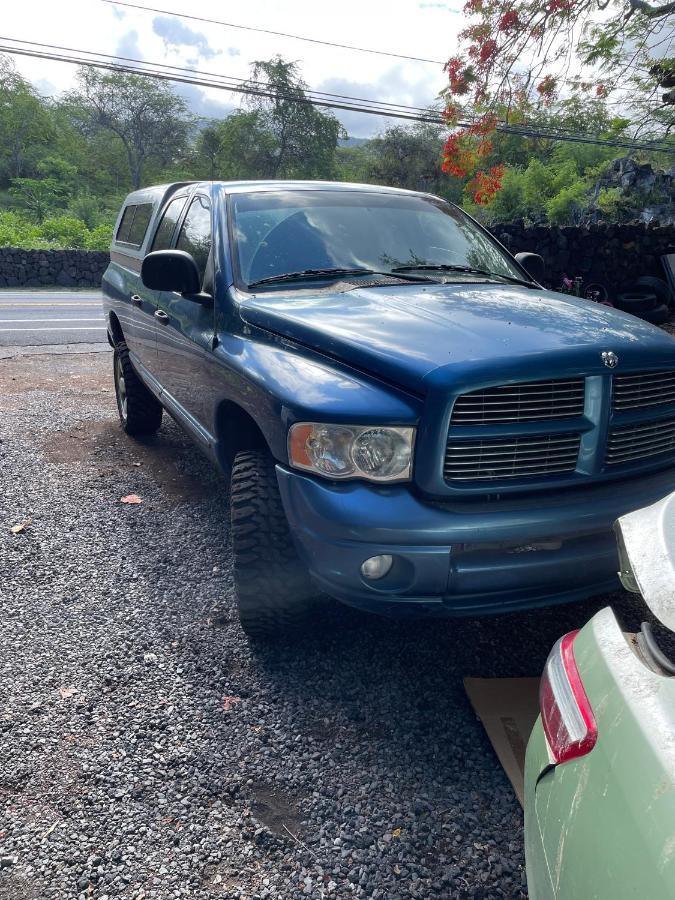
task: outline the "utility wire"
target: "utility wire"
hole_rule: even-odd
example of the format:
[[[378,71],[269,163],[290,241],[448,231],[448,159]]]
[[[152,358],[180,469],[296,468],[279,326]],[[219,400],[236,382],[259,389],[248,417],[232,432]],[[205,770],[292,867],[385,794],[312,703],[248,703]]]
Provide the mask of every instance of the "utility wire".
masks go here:
[[[442,61],[368,48],[334,42],[251,26],[247,26],[210,18],[193,15],[117,0],[101,0],[111,5],[125,7],[172,16],[199,22],[218,25],[235,29],[272,35],[320,45],[394,58],[443,66],[446,61]]]
[[[182,74],[202,75],[219,80],[234,86],[226,88],[236,92],[236,85],[250,85],[263,88],[269,88],[269,83],[225,75],[198,69],[171,65],[167,63],[152,63],[128,57],[76,49],[57,45],[0,37],[0,40],[10,40],[16,44],[80,54],[92,58],[126,62],[141,66],[151,66],[158,70],[165,70],[175,71]],[[304,92],[314,97],[321,97],[342,99],[357,103],[373,104],[379,107],[390,107],[396,110],[412,111],[418,113],[429,112],[427,108],[354,97],[335,93],[323,92],[312,89]],[[298,96],[290,94],[286,96]]]
[[[53,46],[0,37],[0,41],[9,41],[42,49],[31,49],[9,45],[0,45],[0,52],[63,62],[197,86],[329,108],[339,109],[392,118],[440,125],[445,122],[442,114],[416,107],[396,107],[392,104],[384,106],[372,100],[323,94],[309,90],[300,96],[296,93],[284,93],[263,82],[251,82],[231,76],[219,76],[211,74],[208,78],[194,78],[194,70],[171,66],[171,73],[158,68],[151,70],[138,66],[150,66],[161,67],[165,65],[65,48],[60,48],[65,52],[55,53]],[[629,149],[638,149],[656,152],[675,153],[675,146],[666,144],[641,142],[618,139],[603,139],[587,135],[565,132],[554,129],[538,129],[531,126],[497,123],[497,131],[530,138],[537,137],[553,140]],[[471,123],[459,122],[461,128]],[[127,60],[120,63],[114,60]]]

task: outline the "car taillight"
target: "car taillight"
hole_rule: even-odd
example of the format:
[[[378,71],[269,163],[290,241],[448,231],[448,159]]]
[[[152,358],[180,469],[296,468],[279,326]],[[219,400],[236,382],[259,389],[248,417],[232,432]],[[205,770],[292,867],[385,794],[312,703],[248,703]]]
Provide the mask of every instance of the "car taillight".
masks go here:
[[[547,660],[540,684],[540,705],[543,728],[550,748],[556,763],[562,763],[584,755],[591,751],[597,741],[597,724],[574,659],[573,644],[579,631],[574,631],[565,635],[556,643]]]

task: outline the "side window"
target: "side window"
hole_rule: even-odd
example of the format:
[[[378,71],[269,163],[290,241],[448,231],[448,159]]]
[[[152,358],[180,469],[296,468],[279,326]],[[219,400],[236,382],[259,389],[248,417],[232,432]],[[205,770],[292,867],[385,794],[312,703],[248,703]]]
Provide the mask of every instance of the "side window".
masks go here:
[[[175,226],[183,210],[186,200],[185,196],[173,198],[166,208],[163,214],[158,227],[150,251],[169,249]]]
[[[133,221],[130,228],[127,239],[128,243],[132,244],[138,247],[142,245],[153,211],[153,204],[147,203],[136,206]]]
[[[136,209],[136,205],[130,205],[125,209],[115,237],[116,242],[128,242],[129,233],[133,222],[134,214]]]
[[[193,256],[203,280],[212,240],[211,225],[211,211],[208,199],[202,196],[198,196],[193,199],[179,235],[176,247],[189,253]]]
[[[142,245],[152,214],[153,206],[150,202],[146,204],[130,205],[125,209],[115,238],[116,242],[129,244],[138,247]]]

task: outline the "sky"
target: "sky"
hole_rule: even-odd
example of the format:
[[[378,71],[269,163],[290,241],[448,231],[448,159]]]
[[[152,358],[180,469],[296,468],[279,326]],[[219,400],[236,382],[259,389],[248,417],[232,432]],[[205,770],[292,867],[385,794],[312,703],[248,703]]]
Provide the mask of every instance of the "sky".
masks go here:
[[[253,60],[270,58],[277,54],[297,63],[308,86],[317,90],[422,107],[432,104],[445,83],[441,65],[409,61],[248,32],[218,25],[179,18],[171,13],[183,13],[380,50],[444,61],[452,54],[458,32],[463,28],[462,0],[447,3],[428,0],[343,0],[331,3],[308,0],[249,0],[245,3],[220,0],[133,0],[163,12],[147,12],[108,4],[102,0],[23,0],[3,5],[3,38],[27,40],[175,65],[246,78]],[[74,86],[75,65],[15,56],[16,68],[43,93],[54,97]],[[241,105],[241,95],[184,85],[175,88],[185,96],[195,114],[210,117],[222,116]],[[397,121],[346,111],[334,111],[352,137],[371,137]]]

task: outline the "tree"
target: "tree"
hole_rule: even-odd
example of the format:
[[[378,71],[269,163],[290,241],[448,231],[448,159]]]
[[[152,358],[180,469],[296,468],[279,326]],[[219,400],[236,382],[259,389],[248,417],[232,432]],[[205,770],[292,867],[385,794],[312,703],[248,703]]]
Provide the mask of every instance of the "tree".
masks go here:
[[[237,126],[250,125],[253,131],[266,136],[257,158],[258,178],[330,178],[334,174],[336,149],[339,138],[346,135],[340,122],[331,114],[323,112],[307,101],[305,83],[300,77],[297,65],[277,57],[267,61],[255,61],[248,87],[260,90],[261,84],[274,95],[272,97],[251,95],[244,104],[250,116],[237,122]]]
[[[57,179],[53,178],[36,179],[32,178],[16,178],[11,180],[10,193],[18,202],[22,206],[30,212],[39,224],[43,221],[48,212],[61,204],[63,197],[64,189]]]
[[[4,173],[8,179],[21,177],[27,174],[43,147],[49,143],[53,136],[53,129],[49,109],[46,103],[16,71],[12,61],[6,56],[0,55],[0,133],[2,137],[0,145],[0,174]]]
[[[442,130],[439,126],[421,123],[411,127],[395,126],[368,142],[369,160],[369,180],[394,186],[426,191],[447,196],[452,190],[452,184],[441,168],[441,150],[443,145]],[[456,196],[452,199],[459,199],[459,191]]]
[[[197,140],[196,150],[199,161],[205,163],[209,179],[213,180],[216,175],[218,161],[222,148],[222,137],[217,127],[211,125],[202,129]]]
[[[642,0],[469,0],[464,8],[471,21],[461,34],[462,50],[447,62],[446,118],[451,131],[444,148],[444,170],[453,175],[474,175],[475,201],[488,203],[503,181],[504,169],[499,164],[486,166],[485,161],[492,153],[496,125],[500,121],[512,124],[528,122],[546,113],[559,99],[580,101],[594,97],[616,104],[629,112],[634,134],[649,137],[666,136],[675,126],[670,91],[663,95],[661,85],[675,84],[675,60],[658,58],[668,48],[675,24],[675,2],[649,2]],[[578,118],[573,126],[580,131]]]
[[[167,165],[176,161],[186,149],[192,125],[192,120],[185,101],[174,93],[164,82],[137,75],[102,72],[92,68],[82,67],[77,75],[78,89],[67,97],[73,117],[79,120],[84,131],[89,135],[102,130],[116,136],[124,147],[132,187],[137,190],[143,183],[146,165],[151,162]]]

